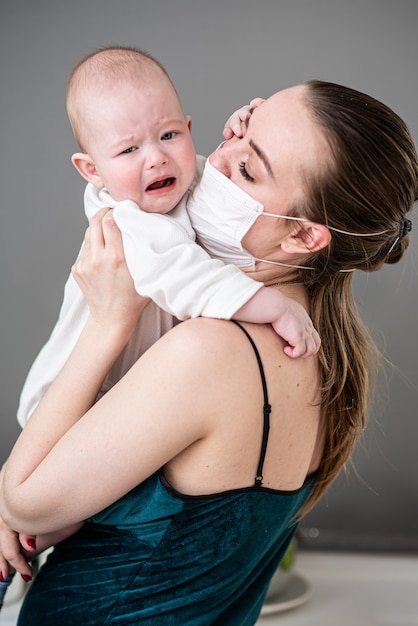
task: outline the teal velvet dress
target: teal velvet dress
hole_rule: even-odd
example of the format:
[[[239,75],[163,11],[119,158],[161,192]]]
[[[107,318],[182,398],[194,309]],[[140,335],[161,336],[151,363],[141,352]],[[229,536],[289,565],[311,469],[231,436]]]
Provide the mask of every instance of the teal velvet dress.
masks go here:
[[[296,530],[294,516],[310,495],[315,476],[311,476],[299,490],[284,492],[262,487],[262,471],[268,438],[270,408],[261,362],[251,338],[247,335],[252,344],[258,359],[264,392],[264,432],[254,486],[205,496],[188,496],[177,492],[167,483],[162,470],[153,475],[115,503],[88,521],[78,533],[56,546],[29,589],[19,615],[18,626],[106,626],[110,625],[183,626],[248,626],[256,624],[270,580],[279,564]]]

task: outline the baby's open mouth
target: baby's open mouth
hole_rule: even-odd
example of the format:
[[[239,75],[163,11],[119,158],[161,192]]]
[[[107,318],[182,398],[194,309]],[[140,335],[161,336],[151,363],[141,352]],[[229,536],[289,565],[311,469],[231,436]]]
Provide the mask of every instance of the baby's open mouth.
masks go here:
[[[175,183],[175,178],[171,177],[167,177],[169,178],[162,179],[158,181],[156,181],[147,187],[146,191],[149,191],[156,190],[171,186]]]

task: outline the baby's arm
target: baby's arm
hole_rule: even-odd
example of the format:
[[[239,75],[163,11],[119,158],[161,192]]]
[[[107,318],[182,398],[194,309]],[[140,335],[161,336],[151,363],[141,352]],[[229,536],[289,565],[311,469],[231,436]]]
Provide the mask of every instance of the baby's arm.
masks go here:
[[[271,323],[276,333],[284,339],[289,345],[284,348],[285,353],[291,357],[306,357],[316,353],[320,346],[320,338],[313,325],[312,321],[303,306],[272,287],[262,287],[256,294],[233,315],[233,319],[256,323]]]
[[[114,210],[115,220],[121,231],[127,263],[138,293],[152,299],[159,306],[182,320],[199,316],[267,323],[272,323],[275,330],[289,345],[285,347],[285,353],[292,357],[307,356],[315,353],[319,347],[319,338],[308,315],[303,307],[274,289],[264,287],[233,265],[226,265],[218,259],[211,258],[193,239],[192,234],[184,226],[185,211],[179,207],[169,215],[146,214],[125,201]],[[182,219],[175,219],[179,212]]]

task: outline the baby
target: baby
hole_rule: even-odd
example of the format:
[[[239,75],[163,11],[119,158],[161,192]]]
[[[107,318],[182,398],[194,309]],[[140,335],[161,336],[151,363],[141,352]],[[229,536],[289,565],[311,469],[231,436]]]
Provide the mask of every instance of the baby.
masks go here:
[[[85,211],[89,219],[102,207],[113,207],[115,220],[122,233],[126,261],[138,292],[154,302],[145,311],[136,333],[104,382],[101,395],[117,381],[147,348],[179,320],[200,316],[273,324],[274,329],[289,344],[284,348],[289,357],[308,356],[319,349],[319,338],[306,311],[301,306],[278,291],[250,278],[239,266],[251,266],[255,260],[242,249],[239,236],[240,230],[250,227],[264,208],[202,158],[196,156],[190,132],[191,118],[183,114],[179,98],[164,68],[150,56],[134,49],[108,48],[94,53],[83,60],[71,73],[67,93],[67,108],[74,134],[82,151],[72,156],[73,165],[88,182],[85,194]],[[18,413],[19,422],[23,426],[62,367],[78,338],[88,315],[87,303],[71,275],[67,282],[59,319],[49,340],[35,360],[22,391]]]

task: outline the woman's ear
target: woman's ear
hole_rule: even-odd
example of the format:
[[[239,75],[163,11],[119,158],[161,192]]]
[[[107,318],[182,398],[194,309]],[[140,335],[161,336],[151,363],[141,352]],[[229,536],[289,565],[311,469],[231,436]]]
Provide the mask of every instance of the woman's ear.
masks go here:
[[[299,254],[303,254],[316,252],[326,247],[331,242],[331,235],[330,231],[325,225],[314,222],[304,222],[298,229],[296,233],[294,232],[283,240],[281,244],[282,249],[286,252]]]
[[[104,185],[102,180],[97,170],[94,162],[90,156],[86,153],[74,153],[71,159],[74,166],[83,178],[97,187],[101,189]]]

